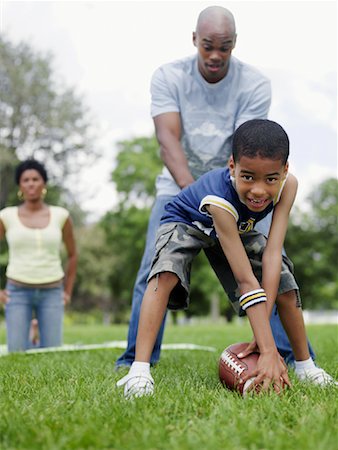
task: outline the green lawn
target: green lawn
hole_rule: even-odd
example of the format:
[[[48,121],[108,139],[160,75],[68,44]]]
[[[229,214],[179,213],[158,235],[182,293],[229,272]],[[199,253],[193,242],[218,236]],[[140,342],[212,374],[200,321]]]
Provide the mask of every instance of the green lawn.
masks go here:
[[[259,450],[294,450],[337,450],[337,410],[338,388],[333,387],[324,389],[298,383],[291,372],[294,388],[281,396],[270,395],[244,399],[224,389],[218,381],[217,370],[219,356],[224,347],[231,343],[250,339],[250,329],[246,323],[242,325],[167,326],[165,338],[166,343],[186,342],[216,347],[216,352],[176,350],[163,350],[161,362],[153,371],[156,387],[156,396],[127,402],[123,397],[122,390],[115,387],[115,383],[122,375],[114,372],[114,361],[122,350],[114,349],[29,355],[17,354],[0,358],[0,450],[39,449],[43,450],[82,449],[101,450],[105,449],[162,450],[208,449]],[[338,331],[336,326],[308,326],[309,337],[318,354],[317,362],[338,379]],[[65,327],[65,343],[96,343],[125,339],[127,328],[123,326],[82,326]],[[5,342],[3,327],[0,331],[0,344]]]

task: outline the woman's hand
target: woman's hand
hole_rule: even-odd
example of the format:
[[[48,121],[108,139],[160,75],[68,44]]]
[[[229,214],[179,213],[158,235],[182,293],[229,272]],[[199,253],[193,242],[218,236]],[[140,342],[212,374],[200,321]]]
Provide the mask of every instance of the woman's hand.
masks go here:
[[[69,304],[70,304],[71,300],[71,295],[64,291],[63,294],[63,302],[65,306]]]
[[[4,304],[5,305],[9,300],[9,295],[7,290],[0,290],[0,303]]]

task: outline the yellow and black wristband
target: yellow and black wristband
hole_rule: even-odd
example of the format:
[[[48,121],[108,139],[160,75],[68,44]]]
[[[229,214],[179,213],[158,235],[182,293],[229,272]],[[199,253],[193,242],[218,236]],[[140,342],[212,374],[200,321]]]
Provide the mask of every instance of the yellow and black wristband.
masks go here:
[[[265,293],[264,289],[257,289],[248,292],[244,294],[239,298],[239,302],[242,309],[245,310],[250,307],[256,304],[267,301],[266,293]]]

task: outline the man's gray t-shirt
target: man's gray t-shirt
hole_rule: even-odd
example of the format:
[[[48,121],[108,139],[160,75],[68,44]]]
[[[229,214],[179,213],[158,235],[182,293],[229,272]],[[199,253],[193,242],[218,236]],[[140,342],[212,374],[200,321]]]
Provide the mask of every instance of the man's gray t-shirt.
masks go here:
[[[152,117],[169,112],[180,112],[182,127],[181,143],[186,155],[191,173],[195,179],[211,169],[225,167],[231,154],[232,136],[237,127],[247,120],[257,118],[266,119],[271,101],[271,92],[270,81],[256,69],[232,56],[226,77],[217,83],[208,83],[200,74],[197,63],[197,56],[194,55],[162,66],[155,71],[151,83],[151,113]],[[176,195],[180,190],[165,166],[156,183],[157,195]]]

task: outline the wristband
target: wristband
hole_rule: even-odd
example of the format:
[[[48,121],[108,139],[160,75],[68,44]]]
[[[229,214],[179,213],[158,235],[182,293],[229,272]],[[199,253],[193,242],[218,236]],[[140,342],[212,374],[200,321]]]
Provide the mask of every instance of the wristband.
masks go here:
[[[239,302],[242,309],[245,310],[250,307],[258,303],[265,302],[267,301],[266,294],[264,290],[265,289],[257,289],[248,292],[244,294],[239,298]]]

